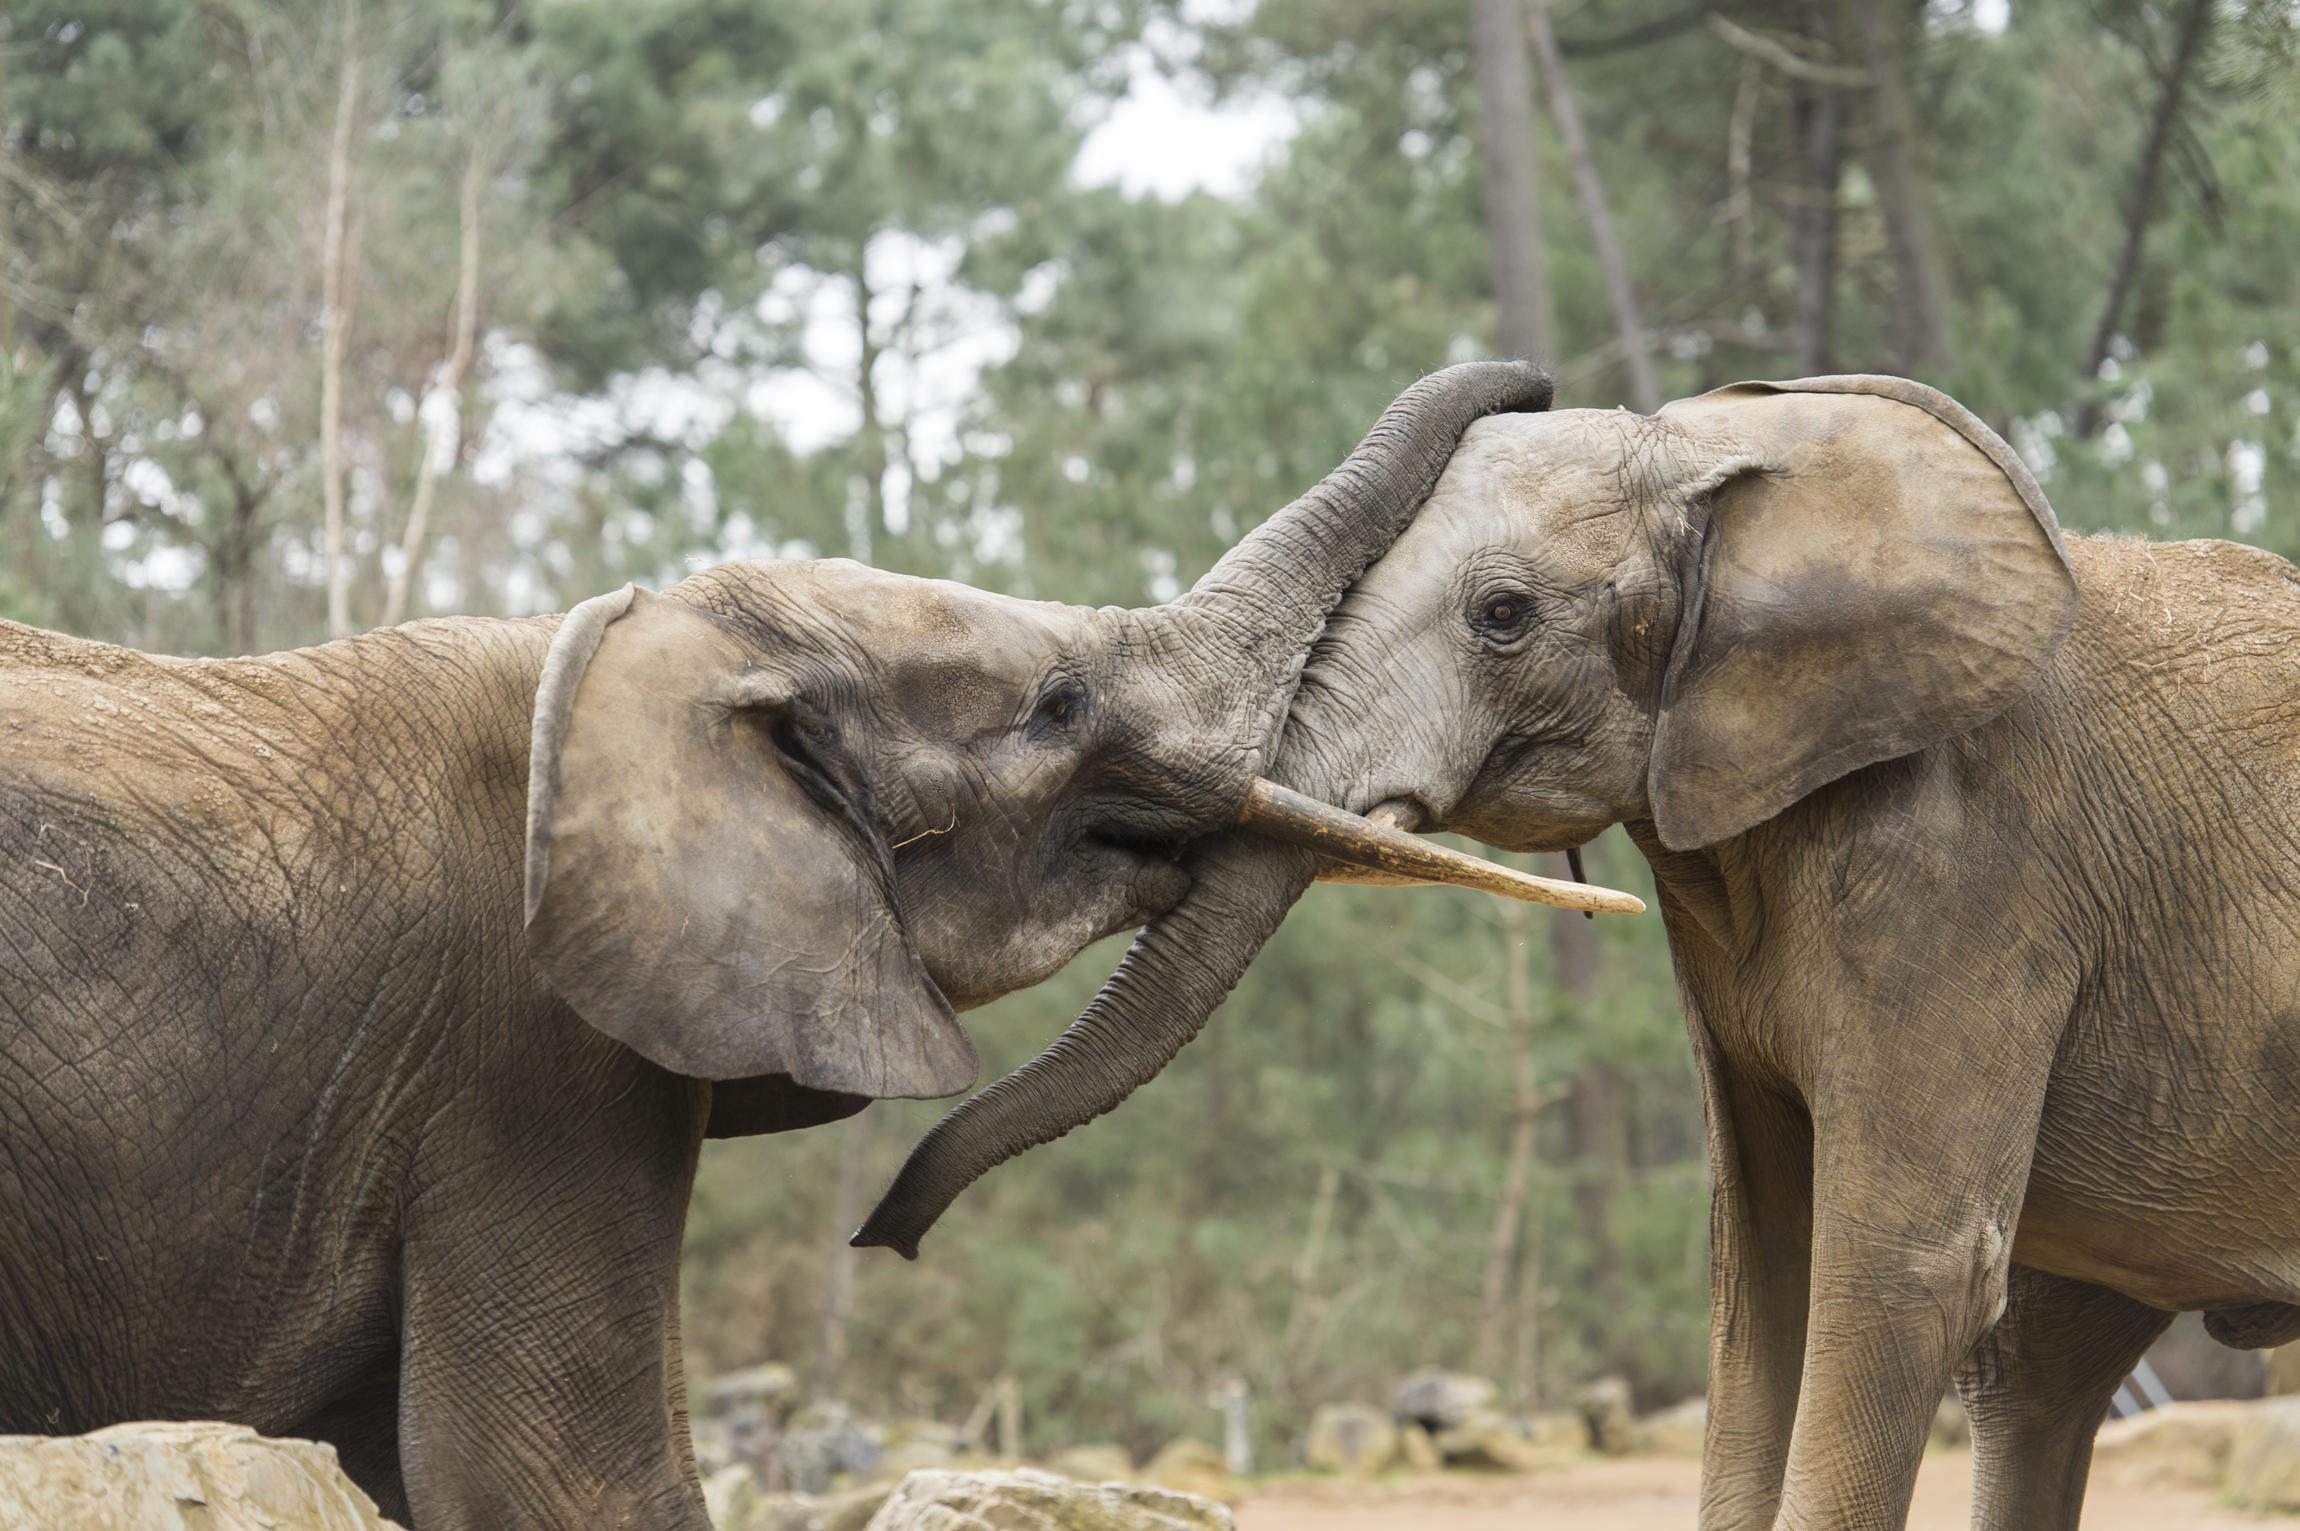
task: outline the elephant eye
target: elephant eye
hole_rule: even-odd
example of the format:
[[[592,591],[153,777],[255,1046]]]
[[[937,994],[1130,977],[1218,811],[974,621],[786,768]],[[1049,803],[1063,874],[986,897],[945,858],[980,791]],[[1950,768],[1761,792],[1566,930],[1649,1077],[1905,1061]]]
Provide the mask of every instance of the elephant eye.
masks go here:
[[[1073,728],[1084,715],[1087,700],[1084,688],[1073,682],[1064,682],[1050,689],[1039,701],[1031,721],[1031,731],[1040,736]]]
[[[1472,623],[1490,637],[1505,638],[1514,636],[1525,625],[1531,610],[1531,599],[1522,592],[1509,591],[1489,595],[1483,598],[1476,609]]]

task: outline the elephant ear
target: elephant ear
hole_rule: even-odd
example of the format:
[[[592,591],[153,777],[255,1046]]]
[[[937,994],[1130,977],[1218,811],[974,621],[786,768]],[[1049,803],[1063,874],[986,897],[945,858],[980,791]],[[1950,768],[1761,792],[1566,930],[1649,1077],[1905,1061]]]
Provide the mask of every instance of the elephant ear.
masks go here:
[[[787,681],[755,665],[752,647],[715,617],[670,598],[628,588],[585,603],[567,616],[546,658],[533,719],[526,856],[527,949],[552,987],[589,1023],[671,1071],[718,1080],[782,1074],[805,1089],[882,1098],[933,1098],[964,1090],[977,1073],[973,1048],[923,965],[902,919],[888,855],[855,770]]]
[[[1705,519],[1656,724],[1648,785],[1659,838],[1674,850],[1708,845],[1740,833],[1843,774],[1964,732],[2003,712],[2031,685],[2067,633],[2079,599],[2055,517],[2033,478],[2002,439],[1945,394],[1902,378],[1850,376],[1736,385],[1665,407],[1661,417],[1727,454],[1689,511]]]

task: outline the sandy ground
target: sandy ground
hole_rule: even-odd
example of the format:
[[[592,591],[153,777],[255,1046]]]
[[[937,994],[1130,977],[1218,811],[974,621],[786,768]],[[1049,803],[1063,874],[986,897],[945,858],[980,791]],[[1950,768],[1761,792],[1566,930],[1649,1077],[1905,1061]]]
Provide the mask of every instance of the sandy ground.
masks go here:
[[[1634,1459],[1600,1462],[1521,1476],[1481,1477],[1458,1473],[1353,1484],[1327,1480],[1274,1485],[1251,1495],[1237,1509],[1238,1531],[1504,1531],[1694,1531],[1699,1465],[1688,1460]],[[2249,1515],[2223,1508],[2208,1491],[2098,1492],[2088,1500],[2082,1522],[2084,1531],[2253,1531],[2267,1525],[2294,1525],[2290,1519]],[[1908,1525],[1912,1531],[1961,1531],[1969,1525],[1970,1457],[1962,1450],[1930,1455],[1920,1476]]]

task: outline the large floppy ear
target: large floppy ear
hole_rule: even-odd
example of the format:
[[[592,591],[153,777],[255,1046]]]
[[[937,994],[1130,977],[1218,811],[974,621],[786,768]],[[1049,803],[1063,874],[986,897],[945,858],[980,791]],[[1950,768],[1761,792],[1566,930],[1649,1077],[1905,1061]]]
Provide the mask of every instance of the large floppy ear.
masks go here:
[[[2002,439],[1945,394],[1902,378],[1850,376],[1735,385],[1666,407],[1661,417],[1724,449],[1717,481],[1690,505],[1700,533],[1655,730],[1648,783],[1658,836],[1673,850],[1713,844],[1766,820],[1813,790],[1860,767],[1913,752],[1996,717],[2029,687],[2067,633],[2079,600],[2055,517],[2033,478]]]
[[[719,1080],[777,1073],[808,1089],[883,1098],[934,1098],[964,1090],[977,1074],[973,1048],[924,968],[902,918],[888,854],[860,780],[837,741],[782,677],[756,666],[754,649],[719,619],[676,600],[629,588],[588,601],[567,616],[545,660],[533,721],[526,856],[526,927],[529,952],[552,987],[589,1023],[672,1071]]]

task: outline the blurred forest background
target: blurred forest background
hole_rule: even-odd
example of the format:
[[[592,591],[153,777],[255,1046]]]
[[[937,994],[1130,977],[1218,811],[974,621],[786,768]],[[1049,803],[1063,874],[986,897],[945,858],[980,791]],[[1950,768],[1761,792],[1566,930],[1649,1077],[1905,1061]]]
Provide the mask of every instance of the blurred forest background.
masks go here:
[[[722,557],[845,555],[1039,597],[1136,604],[1172,595],[1233,539],[1333,465],[1396,390],[1433,366],[1504,350],[1552,360],[1562,405],[1640,406],[1744,377],[1901,370],[1947,387],[2015,442],[2071,527],[2234,537],[2300,553],[2300,91],[2293,12],[2252,0],[1365,0],[527,0],[17,0],[0,43],[0,614],[165,652],[255,652],[428,613],[556,610],[628,578],[659,585]],[[1421,1362],[1484,1372],[1527,1408],[1616,1372],[1651,1406],[1701,1388],[1707,1251],[1701,1128],[1658,919],[1587,922],[1456,893],[1313,892],[1204,1038],[1119,1114],[999,1171],[957,1205],[915,1266],[841,1242],[936,1107],[882,1104],[838,1128],[709,1148],[691,1222],[686,1329],[694,1377],[773,1357],[870,1413],[963,1416],[996,1377],[1019,1385],[1029,1447],[1213,1432],[1209,1390],[1243,1380],[1267,1460],[1319,1401],[1370,1398]],[[1235,194],[1135,195],[1075,173],[1086,136],[1152,75],[1292,123]],[[969,1018],[990,1076],[1020,1062],[1071,1017],[1117,960],[1109,943],[1046,986]],[[1590,849],[1594,879],[1644,889],[1643,864],[1615,834]]]

